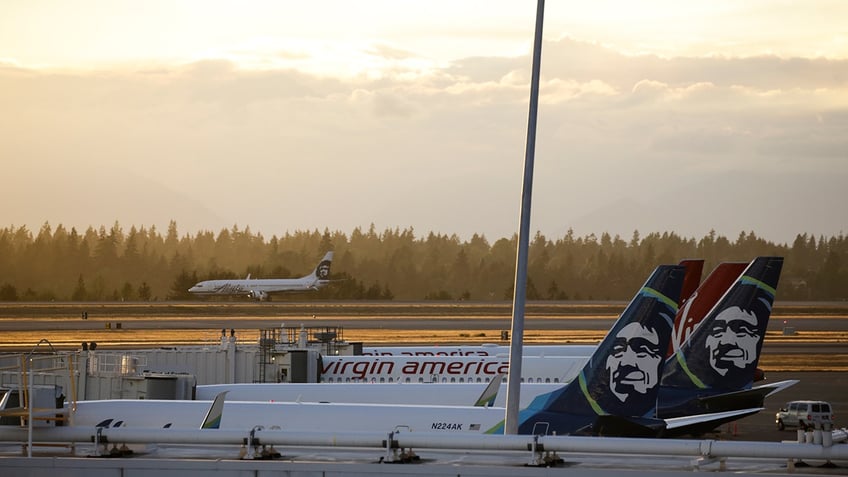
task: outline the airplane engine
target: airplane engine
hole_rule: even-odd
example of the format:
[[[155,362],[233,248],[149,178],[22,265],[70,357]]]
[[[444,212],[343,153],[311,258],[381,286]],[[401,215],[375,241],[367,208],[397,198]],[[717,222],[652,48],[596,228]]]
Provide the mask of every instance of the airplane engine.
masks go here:
[[[257,290],[251,290],[249,293],[250,298],[255,299],[259,301],[265,301],[269,299],[269,295],[266,292]]]

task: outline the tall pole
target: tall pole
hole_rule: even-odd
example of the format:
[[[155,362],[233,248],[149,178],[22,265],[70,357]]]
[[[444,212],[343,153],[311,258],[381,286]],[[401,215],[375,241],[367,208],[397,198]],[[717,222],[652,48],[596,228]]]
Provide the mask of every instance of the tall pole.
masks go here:
[[[530,227],[530,218],[538,105],[544,8],[544,0],[537,0],[537,7],[533,55],[527,138],[526,145],[523,182],[514,289],[509,368],[504,429],[504,434],[517,434],[523,349],[524,320],[526,296],[527,270]]]

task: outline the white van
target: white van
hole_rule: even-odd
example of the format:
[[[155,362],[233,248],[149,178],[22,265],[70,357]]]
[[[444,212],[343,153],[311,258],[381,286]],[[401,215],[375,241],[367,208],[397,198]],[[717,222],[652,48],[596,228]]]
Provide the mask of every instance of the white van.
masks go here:
[[[796,427],[802,429],[813,429],[817,427],[821,428],[825,424],[833,424],[833,419],[832,408],[828,402],[820,401],[793,401],[788,403],[776,413],[776,424],[778,429],[782,430],[788,427]]]

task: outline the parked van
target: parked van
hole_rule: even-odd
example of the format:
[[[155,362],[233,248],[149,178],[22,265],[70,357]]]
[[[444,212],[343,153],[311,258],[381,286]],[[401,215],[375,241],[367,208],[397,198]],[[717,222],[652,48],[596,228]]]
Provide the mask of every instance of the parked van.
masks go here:
[[[832,408],[828,402],[820,401],[793,401],[788,403],[776,413],[776,424],[778,429],[782,430],[788,427],[796,427],[802,429],[813,429],[818,426],[820,429],[823,424],[833,424]]]

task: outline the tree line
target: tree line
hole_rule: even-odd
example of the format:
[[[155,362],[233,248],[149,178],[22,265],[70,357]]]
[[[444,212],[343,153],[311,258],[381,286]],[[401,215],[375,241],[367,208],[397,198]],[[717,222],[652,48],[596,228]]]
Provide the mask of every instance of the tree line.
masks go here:
[[[433,233],[417,236],[413,228],[376,230],[356,228],[349,235],[339,231],[302,230],[267,239],[246,226],[179,235],[176,223],[172,221],[163,235],[155,226],[122,228],[120,223],[79,231],[45,223],[36,234],[24,227],[0,228],[0,301],[150,301],[195,299],[186,290],[200,280],[223,278],[284,278],[301,276],[310,272],[327,250],[335,250],[330,277],[337,281],[320,291],[275,299],[448,300],[500,301],[512,299],[517,237],[501,238],[490,244],[485,236],[476,234],[466,241],[455,235]],[[785,261],[778,290],[778,300],[845,300],[848,296],[848,242],[844,235],[829,237],[798,234],[792,244],[776,244],[756,236],[754,232],[742,232],[733,240],[712,232],[701,238],[686,238],[672,232],[641,234],[636,230],[628,240],[606,233],[579,237],[569,230],[564,236],[551,239],[537,232],[529,247],[527,299],[532,300],[629,300],[655,266],[688,258],[705,258],[704,277],[720,261],[749,261],[759,255],[784,256]]]

